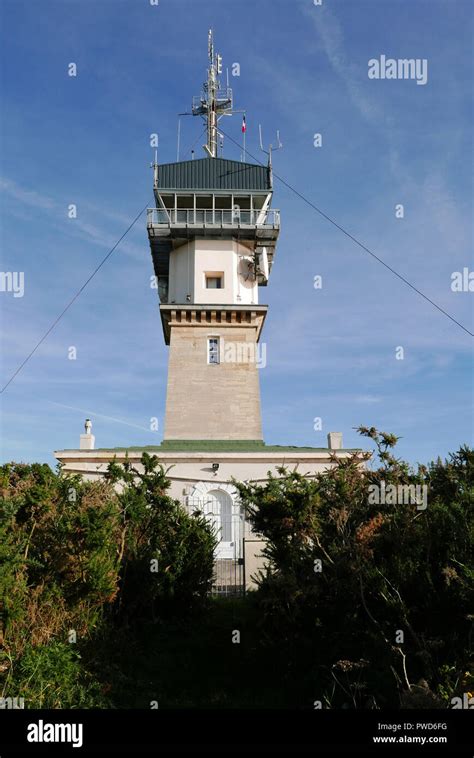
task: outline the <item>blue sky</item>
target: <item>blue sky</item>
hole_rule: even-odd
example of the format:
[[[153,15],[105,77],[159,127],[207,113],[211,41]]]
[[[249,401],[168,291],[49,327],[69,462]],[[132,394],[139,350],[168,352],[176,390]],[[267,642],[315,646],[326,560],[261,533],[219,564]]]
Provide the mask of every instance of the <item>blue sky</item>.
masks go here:
[[[473,332],[473,293],[451,291],[451,273],[473,267],[472,115],[473,7],[469,0],[324,0],[321,8],[309,0],[162,0],[155,7],[147,0],[0,0],[2,121],[0,150],[1,270],[25,272],[25,296],[1,292],[2,336],[2,386],[140,210],[152,202],[149,133],[159,132],[159,162],[176,160],[177,113],[188,109],[205,76],[208,26],[214,26],[216,45],[227,67],[238,61],[241,77],[231,77],[236,107],[247,109],[247,149],[259,159],[258,123],[268,143],[279,128],[284,147],[273,157],[276,172]],[[353,426],[372,425],[400,436],[399,454],[414,463],[445,455],[473,439],[472,338],[421,298],[276,180],[273,205],[282,211],[282,229],[269,287],[259,292],[270,307],[263,338],[267,345],[267,367],[260,371],[265,441],[274,444],[325,445],[327,431],[343,431],[345,446],[361,445]],[[97,447],[160,443],[162,435],[149,429],[151,416],[163,423],[167,367],[156,293],[149,285],[152,269],[144,215],[2,396],[2,460],[45,461],[54,465],[53,450],[77,447],[85,416],[92,417]],[[428,83],[422,87],[412,80],[369,80],[368,60],[381,56],[428,59]],[[181,156],[185,156],[203,128],[199,119],[182,119]],[[225,120],[225,131],[240,141],[240,117]],[[223,156],[239,159],[239,152],[227,139]],[[77,204],[78,218],[68,219],[68,205]],[[405,218],[395,218],[395,204],[404,204]],[[324,277],[321,291],[312,287],[315,274]],[[69,62],[77,63],[77,77],[66,75]],[[314,148],[313,134],[322,133],[323,147]],[[322,417],[322,431],[313,431],[313,418]],[[77,360],[67,359],[70,345],[77,349]],[[398,346],[404,347],[404,360],[395,360]]]

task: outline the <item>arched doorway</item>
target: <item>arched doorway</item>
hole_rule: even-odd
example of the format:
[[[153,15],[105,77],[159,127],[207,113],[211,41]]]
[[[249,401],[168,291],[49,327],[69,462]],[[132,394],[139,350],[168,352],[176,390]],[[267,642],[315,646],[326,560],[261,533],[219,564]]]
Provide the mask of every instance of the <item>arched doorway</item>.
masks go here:
[[[220,489],[209,490],[206,499],[206,513],[210,516],[216,530],[217,537],[219,541],[216,551],[216,559],[237,559],[239,550],[238,542],[239,534],[238,526],[236,523],[236,518],[233,500],[230,494]]]
[[[215,572],[212,593],[222,595],[241,594],[244,590],[244,555],[245,517],[236,488],[229,483],[197,482],[187,497],[187,506],[193,511],[201,511],[213,526],[218,540],[215,552]]]

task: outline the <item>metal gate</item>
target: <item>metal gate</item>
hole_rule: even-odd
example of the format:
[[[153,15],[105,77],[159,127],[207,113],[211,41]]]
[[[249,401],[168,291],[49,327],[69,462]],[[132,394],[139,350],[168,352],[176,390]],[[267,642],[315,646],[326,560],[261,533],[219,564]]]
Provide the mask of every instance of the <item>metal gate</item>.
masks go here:
[[[244,594],[244,551],[243,546],[245,523],[244,512],[239,503],[231,497],[229,493],[216,487],[216,489],[208,491],[204,499],[193,497],[187,498],[187,506],[190,511],[200,510],[212,525],[218,541],[215,553],[214,576],[211,594],[221,596],[232,596]]]

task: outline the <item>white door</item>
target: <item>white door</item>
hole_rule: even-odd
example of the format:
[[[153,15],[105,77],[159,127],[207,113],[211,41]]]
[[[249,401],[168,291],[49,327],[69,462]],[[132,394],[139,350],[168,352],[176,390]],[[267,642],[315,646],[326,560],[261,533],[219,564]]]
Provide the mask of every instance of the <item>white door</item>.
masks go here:
[[[207,493],[206,513],[210,516],[215,528],[218,540],[219,540],[216,550],[216,559],[236,559],[238,552],[238,547],[236,543],[236,538],[238,538],[238,531],[236,527],[234,512],[234,504],[231,496],[226,492],[222,490],[213,490]]]

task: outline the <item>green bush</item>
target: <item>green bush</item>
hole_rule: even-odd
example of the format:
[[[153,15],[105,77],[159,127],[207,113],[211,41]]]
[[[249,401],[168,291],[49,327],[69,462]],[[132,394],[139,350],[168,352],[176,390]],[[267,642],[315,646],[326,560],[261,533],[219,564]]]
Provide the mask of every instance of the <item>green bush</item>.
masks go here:
[[[24,699],[24,707],[28,709],[85,708],[105,708],[111,705],[103,693],[100,684],[92,679],[82,665],[80,653],[70,644],[56,641],[44,645],[36,646],[27,646],[17,664],[12,669],[8,689],[16,697]]]
[[[204,604],[212,584],[214,556],[216,541],[212,528],[201,513],[189,515],[179,502],[168,496],[167,491],[171,484],[157,458],[144,453],[142,459],[143,471],[139,471],[128,463],[124,465],[113,464],[109,466],[108,479],[122,488],[118,497],[121,509],[123,526],[120,607],[120,611],[136,621],[143,617],[153,617],[189,611]]]
[[[316,699],[331,707],[415,707],[430,706],[447,707],[457,687],[448,685],[444,671],[456,672],[450,679],[461,687],[470,665],[468,650],[472,616],[472,513],[474,489],[474,452],[463,448],[449,460],[414,470],[391,454],[397,438],[362,427],[360,432],[376,442],[380,463],[378,468],[364,467],[356,454],[344,459],[334,459],[334,468],[310,480],[296,472],[280,471],[282,478],[270,477],[265,485],[236,484],[254,529],[266,538],[267,572],[260,576],[258,598],[262,614],[262,638],[284,675],[290,701],[308,705]],[[425,510],[412,503],[378,504],[370,497],[374,485],[380,488],[383,484],[428,486],[428,505]]]
[[[4,645],[19,655],[25,645],[46,643],[59,636],[64,641],[67,630],[73,628],[79,637],[87,635],[99,624],[105,606],[113,602],[118,589],[119,565],[117,548],[120,524],[120,509],[113,488],[107,482],[93,483],[84,482],[77,476],[60,476],[44,465],[9,464],[0,468],[0,558],[0,609]]]
[[[204,604],[212,580],[215,540],[210,527],[201,514],[188,515],[178,502],[166,495],[169,483],[157,459],[144,454],[142,461],[144,472],[112,464],[105,480],[91,483],[74,476],[55,473],[46,465],[9,464],[0,467],[0,678],[0,697],[24,697],[28,707],[102,707],[104,702],[99,685],[91,679],[87,667],[96,668],[93,640],[97,637],[113,639],[114,630],[120,630],[125,620],[129,624],[174,613],[186,614]],[[118,495],[114,485],[122,487]],[[87,660],[80,659],[83,650]]]
[[[7,464],[0,471],[0,697],[24,697],[26,707],[110,707],[132,703],[144,708],[154,698],[169,706],[241,706],[248,702],[258,707],[311,706],[319,699],[325,707],[449,707],[451,698],[473,690],[469,648],[472,619],[474,452],[464,447],[448,459],[414,469],[392,456],[396,438],[372,429],[359,430],[377,445],[379,463],[364,466],[363,456],[334,457],[333,468],[313,478],[282,469],[262,485],[235,483],[254,529],[266,538],[267,570],[260,576],[259,589],[236,604],[208,603],[216,539],[202,513],[189,514],[168,494],[170,482],[157,459],[144,453],[141,469],[112,463],[105,480],[91,483],[55,472],[43,465]],[[428,486],[428,508],[412,503],[380,504],[369,497],[372,487],[380,487],[388,484]],[[242,629],[242,645],[230,644],[232,629]],[[210,676],[204,688],[198,684],[206,670]],[[246,686],[249,671],[255,672],[251,689]],[[225,686],[229,675],[236,686]]]

